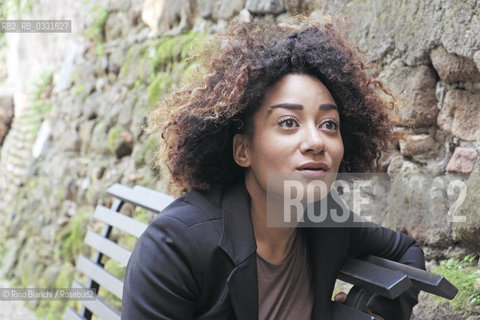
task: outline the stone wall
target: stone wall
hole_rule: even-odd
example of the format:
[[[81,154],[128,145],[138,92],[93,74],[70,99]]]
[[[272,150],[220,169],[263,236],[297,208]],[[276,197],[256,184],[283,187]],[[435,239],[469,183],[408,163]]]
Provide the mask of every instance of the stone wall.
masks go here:
[[[5,202],[0,214],[1,270],[19,286],[70,286],[75,258],[84,249],[81,244],[94,206],[111,202],[104,189],[116,182],[130,185],[139,184],[165,191],[163,173],[152,167],[156,138],[148,136],[144,129],[148,115],[165,92],[176,86],[194,67],[185,62],[194,43],[209,33],[225,30],[232,19],[255,21],[262,19],[282,22],[300,11],[313,16],[324,14],[346,15],[350,21],[350,41],[371,54],[367,58],[378,65],[378,77],[399,97],[397,106],[392,113],[397,129],[404,134],[383,160],[383,166],[391,179],[385,211],[393,218],[385,220],[385,225],[408,232],[425,246],[430,268],[447,258],[461,258],[468,253],[479,253],[480,233],[480,165],[477,159],[480,152],[480,64],[479,10],[475,1],[467,1],[293,0],[253,1],[247,0],[107,1],[91,3],[70,1],[58,2],[44,0],[34,5],[27,16],[73,19],[72,35],[34,37],[13,34],[8,40],[9,81],[15,86],[15,117],[2,147],[0,161],[0,201]],[[448,187],[456,179],[466,186],[465,198],[455,215],[467,217],[466,223],[450,223],[447,216],[453,205],[448,196]],[[433,175],[437,180],[427,188],[418,188],[424,181],[394,178],[403,172]],[[64,305],[40,304],[36,308],[54,317]],[[417,311],[415,319],[439,319],[434,314]],[[435,206],[426,206],[419,199],[430,199]],[[452,319],[461,317],[446,307]]]
[[[380,66],[378,76],[398,97],[399,102],[394,112],[397,129],[405,134],[390,155],[389,173],[403,172],[407,171],[432,174],[439,177],[446,186],[453,178],[466,182],[467,194],[457,214],[467,215],[467,223],[449,224],[445,221],[451,204],[437,206],[435,212],[428,212],[421,204],[405,206],[411,199],[406,199],[411,192],[401,187],[403,195],[399,194],[392,198],[389,209],[396,218],[390,226],[394,227],[400,223],[404,215],[419,217],[405,230],[425,244],[444,248],[458,242],[475,250],[480,250],[480,239],[477,232],[480,221],[480,213],[478,207],[478,156],[480,149],[480,73],[478,19],[479,9],[475,1],[369,1],[324,1],[322,7],[324,12],[332,14],[342,13],[351,19],[351,38],[362,50],[372,53],[371,60]],[[433,229],[426,219],[430,219],[439,222]],[[416,192],[432,192],[428,189]]]
[[[12,95],[7,93],[2,94],[4,95],[0,95],[0,148],[10,128],[14,112]]]

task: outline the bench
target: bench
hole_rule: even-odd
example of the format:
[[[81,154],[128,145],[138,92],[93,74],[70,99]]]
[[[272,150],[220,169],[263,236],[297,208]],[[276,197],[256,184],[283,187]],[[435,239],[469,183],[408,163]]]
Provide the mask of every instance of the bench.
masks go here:
[[[93,218],[104,223],[105,227],[99,234],[88,229],[84,242],[95,250],[92,260],[82,255],[76,260],[76,269],[88,277],[87,284],[81,284],[74,281],[71,288],[90,288],[98,292],[101,286],[121,300],[123,292],[123,280],[106,271],[101,261],[104,255],[118,262],[125,267],[131,255],[130,251],[109,239],[112,232],[115,228],[137,238],[146,230],[147,224],[120,213],[121,208],[128,202],[137,208],[141,208],[157,214],[173,201],[173,197],[141,186],[136,186],[132,189],[119,184],[116,184],[107,189],[107,193],[116,198],[110,209],[100,205],[96,207]],[[65,319],[91,319],[94,313],[99,319],[120,320],[121,312],[107,303],[97,295],[96,300],[92,301],[88,300],[83,301],[79,311],[68,306],[64,315]]]
[[[87,283],[83,284],[76,282],[72,283],[72,288],[93,288],[97,293],[100,288],[107,290],[121,301],[123,288],[123,279],[116,277],[105,269],[102,259],[104,255],[118,262],[123,266],[127,265],[131,252],[110,239],[111,233],[114,228],[138,238],[148,225],[119,212],[124,204],[129,203],[137,208],[142,208],[156,214],[160,213],[174,199],[170,196],[141,186],[131,188],[116,184],[107,189],[107,193],[116,198],[111,207],[97,206],[93,218],[106,224],[101,233],[96,233],[90,230],[86,233],[85,243],[95,250],[92,260],[82,255],[77,259],[76,269],[88,277]],[[456,294],[458,290],[442,276],[377,257],[371,256],[362,259],[348,259],[339,274],[338,278],[354,285],[348,294],[346,304],[334,303],[334,320],[353,320],[374,319],[359,310],[364,310],[370,299],[376,295],[380,295],[394,299],[407,290],[413,288],[435,294],[451,300]],[[68,307],[65,313],[65,319],[69,320],[80,319],[92,319],[93,313],[98,318],[112,320],[120,319],[121,312],[97,296],[95,300],[82,301],[79,310]]]

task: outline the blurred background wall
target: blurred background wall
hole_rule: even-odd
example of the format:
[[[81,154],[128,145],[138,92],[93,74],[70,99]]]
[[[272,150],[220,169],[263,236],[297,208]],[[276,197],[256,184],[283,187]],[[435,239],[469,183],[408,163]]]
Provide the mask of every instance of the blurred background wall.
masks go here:
[[[1,41],[0,58],[0,261],[1,272],[17,286],[49,287],[70,287],[75,259],[84,248],[82,244],[85,229],[102,227],[89,224],[93,208],[98,204],[108,205],[111,200],[104,193],[106,188],[116,182],[130,185],[139,184],[165,191],[164,173],[152,166],[157,137],[145,133],[146,119],[167,90],[177,87],[196,67],[187,61],[193,50],[191,46],[210,34],[224,30],[232,20],[290,22],[292,15],[300,13],[315,18],[325,14],[346,16],[349,22],[349,41],[368,53],[367,60],[378,65],[377,76],[398,96],[398,104],[392,113],[396,126],[404,135],[382,159],[382,170],[391,177],[400,173],[419,173],[420,179],[392,179],[387,191],[387,202],[382,209],[391,217],[383,221],[384,225],[410,233],[425,247],[429,268],[441,272],[445,270],[469,270],[459,274],[460,281],[468,283],[463,296],[453,304],[422,297],[422,302],[415,312],[415,319],[479,319],[480,285],[477,262],[480,250],[480,165],[477,159],[480,151],[480,11],[476,1],[444,0],[421,1],[343,0],[122,0],[83,1],[3,1],[3,16],[12,19],[72,19],[72,32],[65,34],[47,33],[41,34],[5,33]],[[466,195],[455,215],[466,216],[466,223],[450,223],[447,217],[462,189],[447,190],[453,180],[461,181]],[[30,304],[39,314],[58,319],[65,305],[61,303]],[[433,185],[424,178],[424,173],[438,178]],[[121,275],[125,270],[118,266],[115,272]],[[429,199],[428,204],[417,199]]]

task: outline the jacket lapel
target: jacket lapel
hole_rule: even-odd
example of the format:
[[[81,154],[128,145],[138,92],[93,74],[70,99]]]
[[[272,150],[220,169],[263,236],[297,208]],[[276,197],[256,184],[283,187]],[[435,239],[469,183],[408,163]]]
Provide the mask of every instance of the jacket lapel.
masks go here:
[[[240,320],[254,320],[258,319],[258,285],[256,259],[256,246],[252,223],[250,217],[250,199],[243,183],[234,186],[225,192],[222,204],[222,211],[223,227],[222,234],[219,245],[234,263],[235,267],[227,280],[230,292],[230,297],[232,305],[236,318]]]
[[[349,234],[346,228],[313,228],[308,230],[308,234],[311,252],[312,270],[312,281],[314,281],[314,305],[312,315],[312,319],[330,319],[331,315],[330,312],[331,298],[337,275],[344,261],[348,250]]]
[[[233,309],[237,319],[242,320],[254,320],[258,319],[258,282],[257,278],[256,255],[251,255],[250,257],[234,269],[227,280],[230,291],[230,297]]]
[[[256,246],[252,223],[249,215],[250,209],[250,199],[244,184],[242,183],[233,186],[225,192],[222,203],[222,213],[223,225],[222,234],[219,245],[230,258],[235,266],[227,280],[230,292],[230,298],[236,318],[240,320],[258,320],[258,286],[256,256]],[[312,265],[312,276],[314,283],[314,305],[311,319],[319,319],[323,320],[331,318],[330,307],[331,297],[337,275],[347,255],[349,243],[349,229],[338,227],[318,227],[314,228],[307,228],[307,233]]]

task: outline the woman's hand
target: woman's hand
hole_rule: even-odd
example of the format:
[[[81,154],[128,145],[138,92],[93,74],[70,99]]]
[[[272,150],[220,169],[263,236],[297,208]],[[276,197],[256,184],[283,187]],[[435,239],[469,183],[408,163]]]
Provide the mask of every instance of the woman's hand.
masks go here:
[[[334,298],[334,301],[340,303],[345,303],[345,302],[347,298],[347,294],[345,292],[341,292],[337,294],[336,294]],[[379,320],[384,320],[384,318],[378,315],[374,314],[368,308],[364,311],[368,314],[374,317]]]

